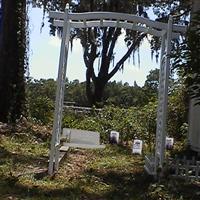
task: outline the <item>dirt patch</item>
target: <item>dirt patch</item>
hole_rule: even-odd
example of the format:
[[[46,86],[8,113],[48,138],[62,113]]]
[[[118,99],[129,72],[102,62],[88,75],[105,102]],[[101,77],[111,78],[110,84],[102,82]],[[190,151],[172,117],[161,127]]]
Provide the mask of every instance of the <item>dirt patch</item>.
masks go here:
[[[61,167],[58,172],[57,176],[62,177],[64,176],[68,178],[68,179],[72,179],[77,178],[85,171],[87,167],[89,162],[91,162],[92,156],[92,152],[88,152],[87,150],[77,149],[71,149],[65,156],[65,157],[61,163]]]

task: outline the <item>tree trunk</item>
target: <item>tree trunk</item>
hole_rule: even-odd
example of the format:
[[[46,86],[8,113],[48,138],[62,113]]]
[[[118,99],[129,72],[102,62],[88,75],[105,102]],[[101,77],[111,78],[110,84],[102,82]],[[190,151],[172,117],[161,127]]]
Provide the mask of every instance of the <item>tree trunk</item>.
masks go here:
[[[96,76],[95,81],[91,82],[91,75],[89,71],[89,69],[87,69],[86,76],[86,92],[87,98],[89,102],[90,106],[94,105],[98,107],[101,107],[103,95],[104,90],[105,86],[108,81],[103,77],[104,78],[97,77]]]
[[[127,50],[123,56],[115,65],[111,70],[109,70],[111,62],[114,60],[114,50],[118,38],[121,34],[121,28],[107,27],[102,28],[97,28],[93,29],[89,28],[83,31],[80,35],[82,45],[84,49],[84,53],[83,55],[85,64],[87,69],[86,76],[86,92],[90,105],[94,105],[99,106],[103,96],[103,92],[106,84],[123,66],[124,62],[128,59],[133,51],[139,47],[140,43],[146,35],[146,33],[141,34],[136,31],[132,33],[127,37],[130,43],[128,46]],[[133,6],[132,1],[117,1],[114,0],[110,1],[103,1],[103,8],[100,4],[100,0],[98,5],[95,1],[90,1],[89,5],[86,1],[81,1],[80,6],[80,10],[89,11],[97,10],[98,11],[103,10],[115,12],[127,12],[136,14],[137,12],[136,5]],[[98,72],[95,69],[94,64],[96,58],[101,59],[98,66]],[[133,7],[136,8],[133,13]],[[96,76],[95,72],[99,73]],[[88,8],[88,4],[90,7]]]
[[[103,94],[105,87],[105,86],[107,83],[108,82],[104,79],[98,78],[95,83],[94,92],[94,102],[97,107],[102,107],[102,102]]]
[[[9,0],[3,0],[2,3],[3,7],[2,26],[2,30],[0,38],[0,96],[1,94],[0,103],[0,121],[5,122],[15,122],[16,119],[19,118],[22,113],[25,100],[25,90],[24,71],[26,47],[26,11],[26,0],[17,1]]]
[[[94,98],[93,89],[91,81],[91,74],[89,69],[87,67],[86,74],[86,95],[90,106],[92,106],[94,103]]]

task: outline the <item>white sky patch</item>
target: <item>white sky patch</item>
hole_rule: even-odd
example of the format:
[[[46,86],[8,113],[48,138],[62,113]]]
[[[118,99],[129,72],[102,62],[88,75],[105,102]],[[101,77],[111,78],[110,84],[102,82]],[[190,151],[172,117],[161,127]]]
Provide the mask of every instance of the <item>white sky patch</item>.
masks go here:
[[[80,44],[80,39],[74,39],[72,46],[72,53],[75,54],[82,54],[83,53],[83,49],[81,43]],[[71,43],[69,47],[70,49],[70,53],[71,51]]]
[[[61,39],[59,39],[59,38],[55,36],[53,36],[49,37],[48,45],[49,44],[51,46],[60,48],[61,43]]]
[[[146,37],[142,42],[142,47],[141,45],[142,48],[150,50],[150,44],[148,40],[149,39],[149,41],[151,37],[148,36],[148,39]]]
[[[45,25],[42,30],[42,33],[40,33],[40,29],[42,20],[42,10],[34,8],[30,10],[30,18],[32,25],[30,36],[30,76],[37,79],[43,78],[47,79],[52,78],[56,79],[57,77],[58,65],[60,50],[61,39],[49,35],[49,25],[45,17]],[[122,81],[123,83],[127,82],[132,86],[135,80],[138,85],[142,86],[150,70],[158,68],[158,64],[151,60],[151,55],[149,42],[144,39],[143,44],[140,48],[140,68],[137,62],[137,51],[135,57],[135,66],[132,58],[132,54],[130,58],[130,62],[126,61],[124,65],[124,70],[117,72],[111,80]],[[67,78],[71,81],[75,79],[79,79],[81,81],[85,81],[85,76],[86,68],[83,61],[83,49],[79,41],[81,40],[75,39],[73,43],[72,53],[70,49],[69,51],[67,71]],[[119,38],[116,45],[114,52],[116,52],[115,57],[115,63],[121,59],[124,54],[127,50],[126,45],[124,41],[124,32]]]

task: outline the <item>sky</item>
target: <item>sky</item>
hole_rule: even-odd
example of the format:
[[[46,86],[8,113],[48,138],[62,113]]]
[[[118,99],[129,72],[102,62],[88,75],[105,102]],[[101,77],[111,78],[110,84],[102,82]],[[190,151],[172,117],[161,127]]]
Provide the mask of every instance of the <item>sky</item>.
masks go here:
[[[30,77],[33,77],[35,79],[40,79],[42,78],[47,79],[51,78],[56,79],[57,75],[61,41],[58,37],[49,35],[49,31],[48,14],[46,15],[44,20],[45,24],[41,32],[40,30],[42,22],[42,13],[41,9],[37,8],[29,8],[30,28],[30,52],[29,69]],[[117,82],[122,81],[122,83],[128,82],[131,85],[133,85],[135,80],[138,85],[142,86],[150,70],[154,69],[159,67],[155,60],[151,58],[150,46],[147,40],[143,43],[140,49],[140,65],[137,61],[138,56],[136,52],[135,59],[135,64],[131,56],[130,61],[126,61],[124,65],[124,70],[117,73],[111,80],[112,81],[116,80]],[[68,59],[67,74],[67,78],[71,81],[78,79],[80,82],[85,81],[85,75],[86,69],[83,60],[83,53],[81,45],[79,40],[75,40],[72,51],[69,51]],[[116,47],[116,51],[115,62],[121,58],[123,54],[127,49],[123,40],[123,36],[121,36],[118,41]]]

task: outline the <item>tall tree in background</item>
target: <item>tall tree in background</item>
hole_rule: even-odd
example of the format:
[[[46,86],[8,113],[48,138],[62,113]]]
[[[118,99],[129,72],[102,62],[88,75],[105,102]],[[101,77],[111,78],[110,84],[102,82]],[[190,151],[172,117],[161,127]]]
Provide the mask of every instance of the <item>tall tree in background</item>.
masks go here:
[[[3,15],[2,16],[2,29],[0,35],[0,92],[1,96],[0,101],[0,121],[5,122],[15,122],[16,119],[19,118],[23,111],[25,99],[25,81],[24,77],[26,62],[26,4],[26,0],[20,0],[16,1],[10,0],[2,0]]]
[[[83,49],[83,55],[84,63],[86,67],[86,92],[90,105],[98,105],[102,101],[103,93],[105,86],[110,79],[120,70],[124,68],[124,63],[132,54],[132,52],[139,48],[140,44],[147,34],[136,31],[126,31],[125,43],[127,47],[127,50],[122,57],[115,56],[116,50],[116,45],[118,38],[122,33],[121,28],[117,28],[109,27],[101,28],[89,28],[78,30],[73,30],[71,38],[73,42],[73,38],[80,38]],[[153,0],[144,1],[136,0],[137,1],[129,0],[125,1],[121,0],[81,0],[79,1],[70,1],[68,2],[72,4],[71,8],[73,12],[85,12],[102,11],[106,11],[128,13],[142,16],[147,17],[147,14],[143,6],[150,6]],[[45,3],[38,0],[34,0],[35,5],[39,6],[43,5],[43,8],[47,10],[50,9],[54,9],[63,10],[63,6],[67,1],[53,1],[49,3],[46,0]],[[51,32],[51,33],[56,30],[53,26]],[[137,6],[139,2],[142,6]]]
[[[115,28],[107,27],[105,28],[89,28],[82,30],[73,30],[72,41],[74,37],[80,38],[82,46],[84,51],[83,56],[86,68],[86,91],[88,99],[91,105],[96,104],[102,100],[103,92],[106,84],[118,71],[124,67],[124,62],[138,49],[146,35],[146,34],[135,31],[126,31],[126,35],[124,40],[127,46],[127,50],[121,58],[115,56],[116,50],[116,44],[119,36],[121,35],[122,31],[120,28]],[[184,1],[176,1],[172,0],[168,1],[146,0],[129,0],[125,1],[119,0],[93,0],[89,1],[81,0],[71,6],[73,12],[103,11],[120,12],[143,16],[144,17],[148,17],[146,11],[149,7],[153,7],[154,13],[158,16],[157,20],[166,22],[170,14],[175,15],[179,14],[183,11],[187,10],[187,6],[185,6]],[[158,51],[160,46],[160,42],[158,38],[152,37],[151,43],[152,47],[152,52],[156,53],[157,58],[158,56]],[[49,6],[49,8],[56,8],[58,4],[58,1],[54,1],[54,6]],[[180,18],[176,18],[176,21],[180,22]],[[44,6],[46,8],[48,4],[47,2]],[[189,14],[186,12],[183,12],[185,17],[185,13]],[[63,6],[60,8],[63,9]]]
[[[74,37],[75,35],[80,38],[84,53],[83,54],[84,61],[86,68],[86,93],[89,101],[91,105],[95,104],[98,105],[102,100],[104,90],[106,85],[111,78],[121,69],[123,69],[124,63],[131,55],[133,51],[137,49],[142,41],[146,36],[146,34],[135,31],[126,31],[125,42],[127,46],[127,50],[121,58],[115,58],[116,49],[115,49],[118,38],[122,33],[121,28],[106,27],[104,28],[89,28],[79,31],[75,32]],[[145,11],[141,9],[137,9],[137,4],[133,5],[133,1],[110,0],[108,1],[96,0],[90,1],[82,0],[74,9],[75,12],[98,11],[107,11],[128,13],[142,15],[147,16]]]

